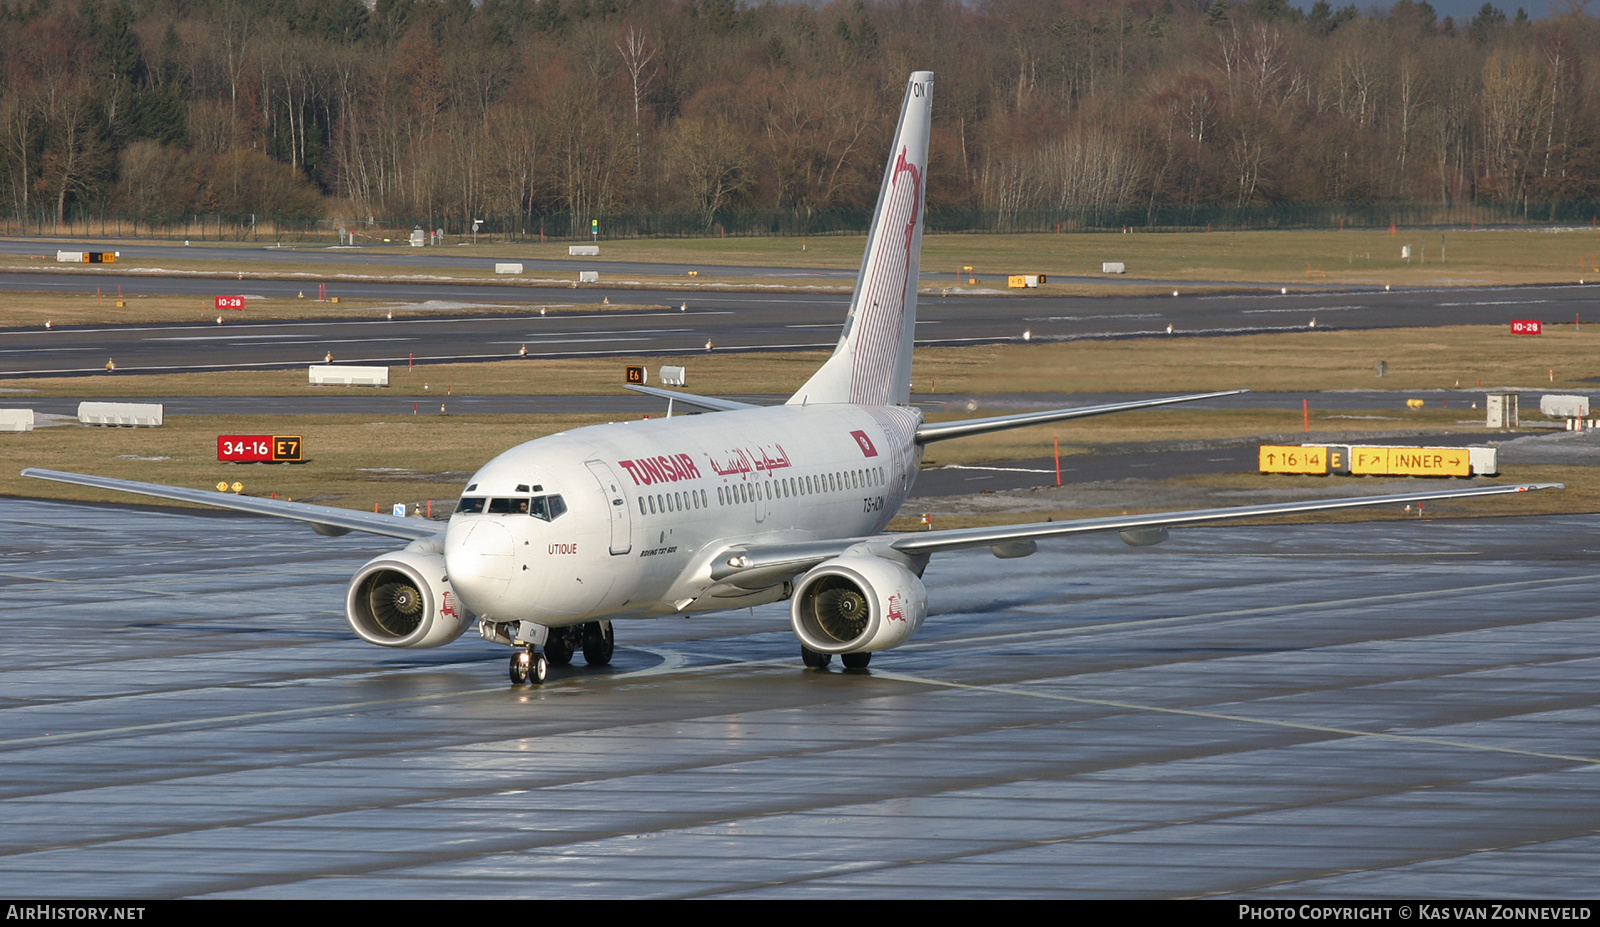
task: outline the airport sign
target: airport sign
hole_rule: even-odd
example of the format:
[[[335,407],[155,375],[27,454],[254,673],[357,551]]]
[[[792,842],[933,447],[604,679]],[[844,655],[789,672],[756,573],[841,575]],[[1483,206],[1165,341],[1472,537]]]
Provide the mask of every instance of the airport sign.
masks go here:
[[[1516,334],[1523,334],[1538,335],[1542,333],[1542,322],[1539,320],[1513,320],[1511,323],[1511,333]]]
[[[241,310],[244,308],[244,296],[227,296],[219,295],[215,297],[215,308],[219,310],[224,310],[228,309]]]
[[[1323,447],[1280,446],[1264,445],[1259,448],[1259,471],[1265,473],[1325,475],[1329,472],[1328,449]]]
[[[303,462],[303,440],[301,436],[272,435],[224,435],[217,438],[217,460],[225,462]]]
[[[1448,477],[1466,477],[1471,475],[1470,451],[1463,447],[1368,447],[1352,446],[1350,450],[1351,475],[1380,475]]]

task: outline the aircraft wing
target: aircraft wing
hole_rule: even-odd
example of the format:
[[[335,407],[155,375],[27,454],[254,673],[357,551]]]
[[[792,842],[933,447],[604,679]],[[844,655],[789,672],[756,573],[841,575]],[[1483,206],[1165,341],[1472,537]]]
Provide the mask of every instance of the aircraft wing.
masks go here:
[[[265,499],[209,490],[201,490],[29,467],[21,471],[24,476],[142,495],[307,522],[320,534],[335,536],[357,531],[410,540],[416,540],[441,535],[445,529],[444,523],[426,520],[280,500]]]
[[[923,423],[917,428],[916,441],[920,444],[990,432],[1066,420],[1241,394],[1249,391],[1242,389],[1072,408],[936,423]]]
[[[720,398],[702,396],[671,390],[633,384],[625,384],[625,388],[636,392],[677,401],[689,405],[714,411],[734,411],[744,409],[761,408],[755,404]]]
[[[1165,535],[1157,535],[1147,541],[1140,539],[1139,532],[1162,532],[1165,528],[1223,521],[1387,505],[1416,504],[1439,500],[1520,493],[1538,490],[1564,488],[1563,484],[1530,483],[1318,500],[1149,514],[1115,516],[1067,521],[942,530],[770,545],[753,545],[729,550],[712,564],[712,579],[753,586],[784,580],[840,555],[851,546],[862,545],[873,551],[894,552],[914,556],[972,547],[1012,544],[1024,545],[1035,540],[1104,531],[1131,531],[1130,543],[1152,543]],[[1012,556],[1031,552],[1031,548],[1023,547]]]

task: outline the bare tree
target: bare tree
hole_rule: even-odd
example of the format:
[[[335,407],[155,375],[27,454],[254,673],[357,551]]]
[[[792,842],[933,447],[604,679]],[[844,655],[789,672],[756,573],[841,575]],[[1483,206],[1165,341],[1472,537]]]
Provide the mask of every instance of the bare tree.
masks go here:
[[[671,176],[680,185],[688,201],[703,220],[704,227],[709,230],[713,224],[716,212],[726,206],[738,194],[750,186],[750,155],[737,130],[725,118],[694,116],[679,120],[672,130],[667,145],[667,157]]]
[[[639,136],[641,114],[646,96],[659,71],[652,63],[656,56],[656,50],[647,39],[643,31],[636,25],[630,24],[626,32],[617,45],[632,92],[632,108],[636,140]]]

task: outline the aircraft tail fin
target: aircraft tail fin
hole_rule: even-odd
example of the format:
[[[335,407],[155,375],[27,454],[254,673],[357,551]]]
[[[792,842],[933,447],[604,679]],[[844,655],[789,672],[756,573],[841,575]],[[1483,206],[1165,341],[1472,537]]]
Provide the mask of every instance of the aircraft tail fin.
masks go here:
[[[933,85],[932,71],[912,72],[905,93],[900,118],[843,332],[832,356],[790,400],[790,404],[823,403],[851,403],[865,405],[905,405],[909,400]]]

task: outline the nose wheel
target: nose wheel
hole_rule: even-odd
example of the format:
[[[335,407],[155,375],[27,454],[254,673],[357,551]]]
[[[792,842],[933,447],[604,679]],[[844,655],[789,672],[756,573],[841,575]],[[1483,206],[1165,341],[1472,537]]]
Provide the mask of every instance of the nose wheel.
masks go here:
[[[520,649],[510,658],[509,676],[512,683],[518,685],[530,683],[536,685],[544,683],[548,677],[549,662],[545,655],[530,649]]]

